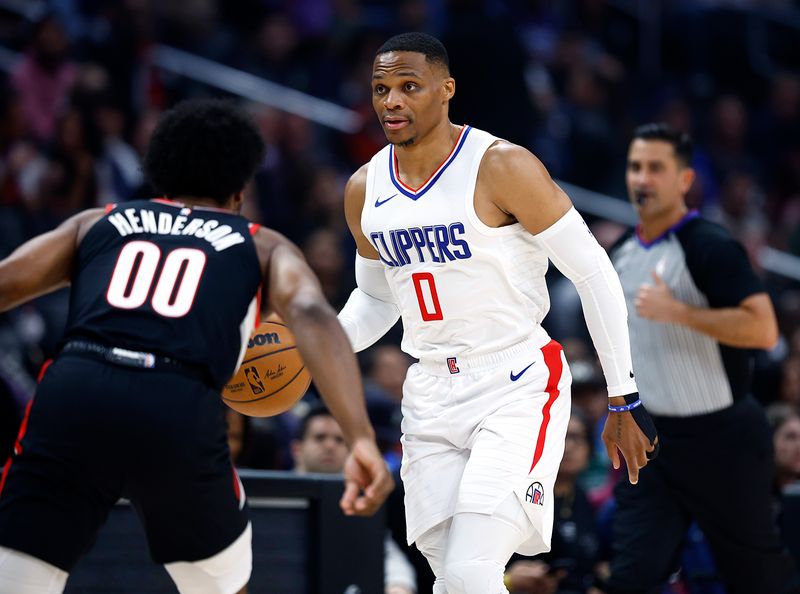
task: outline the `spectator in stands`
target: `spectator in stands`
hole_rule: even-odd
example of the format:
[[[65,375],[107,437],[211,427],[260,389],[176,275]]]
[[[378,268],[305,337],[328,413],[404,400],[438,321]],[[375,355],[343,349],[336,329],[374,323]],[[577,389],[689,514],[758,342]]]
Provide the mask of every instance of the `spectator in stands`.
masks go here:
[[[56,121],[66,108],[70,93],[77,79],[78,67],[69,59],[69,41],[63,28],[57,19],[51,16],[45,16],[34,25],[30,41],[21,60],[14,69],[12,76],[13,85],[20,97],[27,124],[34,137],[43,142],[50,140],[56,132]]]
[[[339,424],[324,407],[315,407],[310,410],[302,421],[296,438],[292,443],[292,453],[295,464],[295,471],[301,474],[309,473],[340,474],[349,451]],[[385,543],[385,594],[416,594],[416,576],[413,568],[396,543],[387,532]]]
[[[42,217],[53,225],[81,210],[96,206],[97,194],[97,182],[95,174],[95,158],[92,143],[89,137],[86,116],[80,111],[74,108],[66,111],[57,121],[55,135],[48,157],[48,163],[40,181],[39,190],[40,205]]]
[[[800,409],[781,401],[768,406],[767,417],[773,430],[773,442],[775,450],[775,462],[776,472],[774,486],[778,521],[782,531],[783,541],[794,558],[796,563],[800,563],[800,533],[797,528],[800,523]]]
[[[767,411],[767,417],[773,432],[773,442],[775,454],[775,483],[776,493],[779,494],[790,485],[800,485],[800,410],[795,406],[782,402],[771,404]]]
[[[347,298],[349,287],[343,285],[345,259],[342,247],[342,235],[328,228],[320,227],[313,231],[302,244],[303,252],[309,265],[318,277],[324,294],[328,301],[335,307],[342,307]]]
[[[402,387],[408,369],[412,362],[411,358],[396,345],[387,343],[371,347],[364,355],[364,373],[367,381],[374,384],[390,397],[395,404],[399,405],[402,399]]]

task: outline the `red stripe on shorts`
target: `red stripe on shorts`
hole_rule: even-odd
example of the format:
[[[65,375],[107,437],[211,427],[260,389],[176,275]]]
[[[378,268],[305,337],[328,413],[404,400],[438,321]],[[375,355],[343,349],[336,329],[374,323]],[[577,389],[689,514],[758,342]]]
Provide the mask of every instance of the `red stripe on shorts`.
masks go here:
[[[14,455],[19,455],[22,451],[21,442],[26,432],[30,413],[33,402],[33,398],[27,405],[19,430],[18,435],[12,453],[7,460],[4,466],[2,474],[0,477],[0,493],[1,495],[7,477],[9,472]],[[53,363],[53,359],[51,358],[45,361],[40,369],[37,379],[37,383],[41,381],[49,366]]]
[[[237,502],[241,502],[241,493],[239,481],[238,474],[235,468],[232,469],[233,479],[233,486],[235,495]]]
[[[33,403],[33,399],[31,399],[26,408],[25,412],[19,431],[13,452],[9,457],[5,464],[2,474],[0,477],[0,495],[1,495],[11,466],[14,455],[18,455],[22,452],[21,443],[26,431],[31,408]]]
[[[37,376],[37,383],[41,382],[49,366],[53,363],[53,358],[48,358],[50,359],[45,360],[41,367],[39,372]]]
[[[554,340],[552,340],[541,349],[544,357],[544,361],[549,371],[549,375],[547,385],[545,389],[548,395],[548,399],[542,410],[542,421],[539,431],[531,467],[528,473],[532,472],[542,455],[545,443],[546,436],[546,432],[550,419],[550,409],[560,393],[558,386],[562,375],[563,367],[561,356],[562,348],[560,344]]]

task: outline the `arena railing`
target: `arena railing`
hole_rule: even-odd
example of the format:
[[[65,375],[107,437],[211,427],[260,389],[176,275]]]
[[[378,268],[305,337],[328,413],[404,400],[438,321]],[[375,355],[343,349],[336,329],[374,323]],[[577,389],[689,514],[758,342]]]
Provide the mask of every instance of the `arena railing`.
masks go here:
[[[169,46],[157,45],[153,49],[152,58],[153,64],[159,68],[206,84],[239,96],[304,118],[324,126],[348,133],[354,133],[361,129],[363,124],[361,116],[357,112],[270,81],[254,75]]]
[[[386,530],[385,507],[370,518],[345,516],[338,506],[343,490],[343,478],[339,475],[310,474],[301,476],[290,472],[239,469],[239,474],[247,494],[253,533],[253,567],[249,591],[276,594],[371,594],[383,591],[384,567],[383,561]],[[128,501],[120,500],[113,508],[92,549],[70,575],[65,594],[104,594],[112,591],[121,594],[172,594],[175,589],[163,568],[150,561],[144,534],[135,511]]]

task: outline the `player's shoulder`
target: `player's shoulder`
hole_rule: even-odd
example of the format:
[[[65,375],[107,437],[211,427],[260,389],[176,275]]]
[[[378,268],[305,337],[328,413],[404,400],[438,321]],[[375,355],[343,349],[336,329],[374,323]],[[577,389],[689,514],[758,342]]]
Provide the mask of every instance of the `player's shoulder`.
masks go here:
[[[79,245],[86,236],[89,231],[106,215],[108,209],[101,207],[96,207],[87,209],[76,214],[65,221],[62,225],[74,227],[76,235],[76,241]]]
[[[287,249],[291,252],[297,254],[301,253],[299,248],[288,238],[276,230],[263,226],[259,226],[257,230],[252,235],[253,241],[261,268],[263,273],[267,270],[269,261],[275,251],[282,248]]]
[[[352,210],[360,212],[363,207],[366,195],[368,169],[370,163],[366,163],[351,175],[345,187],[344,194],[344,202],[346,213]]]
[[[487,149],[484,159],[484,163],[495,166],[506,166],[515,162],[538,161],[538,159],[526,148],[503,139],[497,138]]]
[[[284,244],[295,245],[286,236],[275,230],[264,226],[259,226],[252,235],[253,240],[257,247],[269,248],[270,250],[276,246]]]
[[[500,180],[508,180],[533,174],[535,175],[543,173],[545,169],[542,163],[532,152],[521,146],[502,139],[496,139],[487,149],[480,164],[480,175]]]
[[[365,163],[352,174],[348,180],[346,187],[346,192],[358,192],[365,193],[369,166],[369,163]]]

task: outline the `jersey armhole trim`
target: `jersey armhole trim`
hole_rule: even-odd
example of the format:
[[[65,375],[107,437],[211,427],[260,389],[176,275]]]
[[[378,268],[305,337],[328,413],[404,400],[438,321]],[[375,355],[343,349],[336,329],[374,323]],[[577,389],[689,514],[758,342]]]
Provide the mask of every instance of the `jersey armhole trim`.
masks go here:
[[[484,150],[476,151],[470,170],[470,185],[465,193],[465,209],[469,220],[476,231],[486,236],[494,236],[511,235],[519,233],[525,229],[521,223],[517,222],[501,227],[491,227],[485,224],[479,217],[475,209],[475,192],[479,170],[485,155],[488,150],[496,141],[500,139],[482,131],[475,130],[481,134],[473,134],[473,139],[481,141],[485,144]]]

